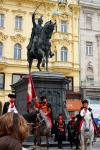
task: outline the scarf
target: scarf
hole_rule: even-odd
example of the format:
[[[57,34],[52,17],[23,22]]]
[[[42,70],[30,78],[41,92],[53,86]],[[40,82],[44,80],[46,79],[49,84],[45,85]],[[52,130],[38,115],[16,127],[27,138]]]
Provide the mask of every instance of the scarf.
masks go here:
[[[10,108],[12,108],[16,105],[14,105],[14,100],[11,99],[10,102],[9,106],[10,104]]]

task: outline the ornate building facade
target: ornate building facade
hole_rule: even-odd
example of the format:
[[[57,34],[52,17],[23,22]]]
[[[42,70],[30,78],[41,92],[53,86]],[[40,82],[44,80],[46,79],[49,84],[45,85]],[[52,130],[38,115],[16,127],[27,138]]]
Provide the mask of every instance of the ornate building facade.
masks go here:
[[[83,98],[85,98],[97,101],[100,100],[100,1],[98,0],[80,0],[80,5],[81,9],[80,14],[80,46],[81,54],[80,52],[81,64],[81,86],[83,94]]]
[[[20,79],[23,75],[28,74],[27,50],[26,48],[29,42],[30,37],[32,29],[32,15],[35,10],[36,10],[36,15],[36,19],[43,15],[44,24],[47,20],[51,20],[56,21],[57,25],[54,32],[51,40],[52,44],[52,51],[54,52],[55,56],[51,59],[49,61],[49,71],[54,72],[62,72],[69,80],[70,81],[68,85],[67,89],[75,91],[79,91],[79,48],[78,44],[79,40],[78,24],[79,12],[79,7],[76,1],[69,1],[72,3],[67,4],[65,0],[60,2],[51,0],[12,0],[0,0],[0,101],[4,102],[8,100],[7,94],[11,91],[11,89],[10,85],[14,83]],[[35,60],[32,67],[32,71],[37,71],[36,64]],[[37,11],[36,9],[38,7]],[[42,70],[44,70],[43,67]]]

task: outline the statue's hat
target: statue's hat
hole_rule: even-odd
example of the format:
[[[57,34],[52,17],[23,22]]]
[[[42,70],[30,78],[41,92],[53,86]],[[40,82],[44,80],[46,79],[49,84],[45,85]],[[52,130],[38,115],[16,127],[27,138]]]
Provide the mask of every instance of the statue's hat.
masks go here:
[[[43,21],[43,17],[42,15],[39,19],[38,17],[38,21]]]

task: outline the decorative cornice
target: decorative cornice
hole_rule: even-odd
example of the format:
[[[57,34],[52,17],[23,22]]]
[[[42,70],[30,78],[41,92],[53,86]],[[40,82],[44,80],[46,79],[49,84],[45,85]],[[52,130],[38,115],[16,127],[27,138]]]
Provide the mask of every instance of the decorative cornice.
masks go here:
[[[13,13],[22,14],[26,14],[26,11],[20,10],[22,9],[18,9],[16,10],[12,10]]]
[[[10,10],[1,6],[0,7],[0,12],[8,12]]]
[[[54,1],[44,0],[12,0],[14,1],[18,4],[16,5],[23,6],[23,3],[30,4],[31,4],[31,6],[37,5],[38,6],[40,4],[44,4],[42,5],[46,4],[50,5],[50,6],[55,4]]]
[[[17,34],[13,36],[10,36],[11,40],[15,42],[16,43],[23,43],[26,39],[26,37],[24,37],[20,34]]]
[[[73,42],[67,39],[61,39],[63,40],[59,39],[52,39],[52,41],[51,39],[52,43],[56,43],[62,45],[69,45]]]
[[[74,11],[80,12],[80,6],[77,4],[71,4],[70,3],[69,8]]]
[[[22,1],[21,0],[17,0],[17,5],[20,6],[22,5]]]
[[[0,41],[3,41],[7,39],[8,37],[6,34],[5,36],[3,32],[0,32]]]
[[[0,0],[0,4],[3,4],[4,0]]]

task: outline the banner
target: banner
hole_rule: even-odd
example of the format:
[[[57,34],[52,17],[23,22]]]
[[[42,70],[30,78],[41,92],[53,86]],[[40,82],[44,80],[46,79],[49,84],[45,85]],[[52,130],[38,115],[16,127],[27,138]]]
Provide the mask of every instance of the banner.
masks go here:
[[[36,91],[34,85],[34,83],[32,79],[32,77],[29,73],[28,83],[27,96],[27,112],[29,112],[30,102],[31,104],[32,99],[36,97]]]

